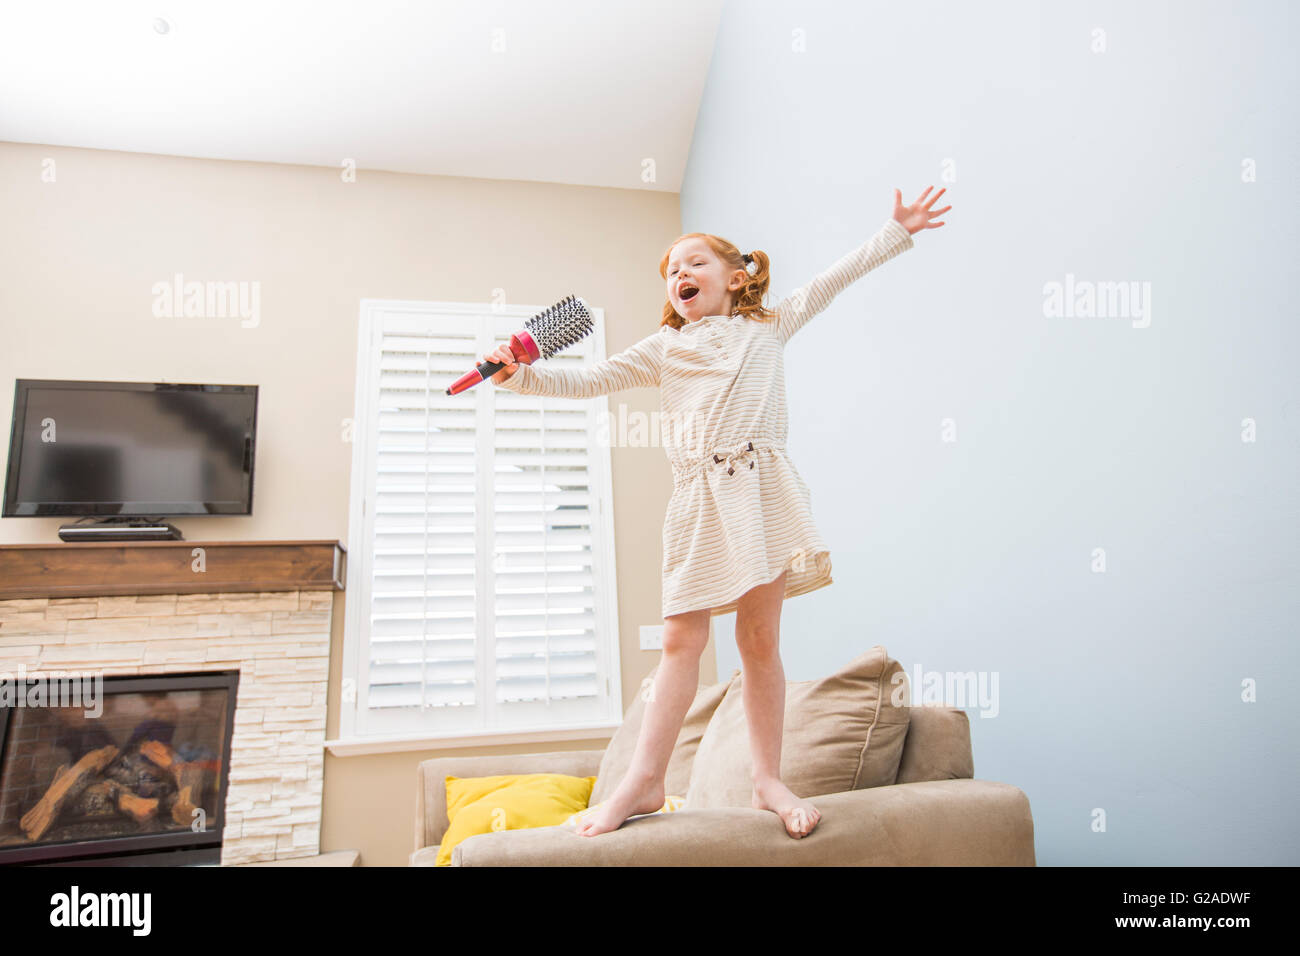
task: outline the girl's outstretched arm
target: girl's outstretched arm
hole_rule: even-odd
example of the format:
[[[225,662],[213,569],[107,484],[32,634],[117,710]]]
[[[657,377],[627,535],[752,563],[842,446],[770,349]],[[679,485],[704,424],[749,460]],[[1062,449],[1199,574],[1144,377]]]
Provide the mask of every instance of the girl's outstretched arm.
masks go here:
[[[777,306],[776,333],[783,345],[849,285],[888,260],[913,247],[912,234],[922,229],[942,226],[943,222],[929,222],[931,218],[948,211],[951,205],[931,213],[930,206],[947,188],[942,189],[926,202],[925,197],[933,187],[928,187],[912,206],[902,206],[900,190],[895,189],[894,213],[873,237],[857,249],[847,254],[804,286],[782,300]]]
[[[634,387],[655,387],[659,385],[663,353],[663,334],[658,330],[631,346],[587,368],[559,368],[541,361],[536,365],[518,364],[514,374],[495,384],[520,394],[586,399]],[[498,353],[503,346],[484,357],[501,361]]]

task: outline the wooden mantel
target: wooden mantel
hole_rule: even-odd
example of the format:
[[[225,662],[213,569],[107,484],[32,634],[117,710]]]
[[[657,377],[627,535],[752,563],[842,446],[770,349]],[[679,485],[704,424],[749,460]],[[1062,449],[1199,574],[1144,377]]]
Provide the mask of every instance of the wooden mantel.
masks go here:
[[[8,599],[185,593],[266,592],[297,590],[340,590],[344,589],[346,549],[337,541],[257,541],[201,542],[183,541],[108,542],[0,545],[0,600]]]

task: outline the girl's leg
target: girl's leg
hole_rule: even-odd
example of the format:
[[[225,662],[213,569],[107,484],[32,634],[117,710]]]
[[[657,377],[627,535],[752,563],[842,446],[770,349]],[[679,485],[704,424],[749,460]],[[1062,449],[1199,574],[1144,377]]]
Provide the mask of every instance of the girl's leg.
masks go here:
[[[742,664],[742,684],[752,758],[754,783],[752,806],[777,812],[791,837],[802,838],[816,826],[821,814],[812,803],[796,796],[780,779],[780,766],[785,698],[785,676],[779,650],[779,623],[787,572],[783,572],[775,581],[753,588],[740,598],[737,606],[736,637]]]
[[[710,612],[706,609],[668,616],[665,620],[661,661],[645,707],[644,717],[633,759],[621,782],[608,800],[575,830],[581,835],[590,836],[616,829],[631,815],[658,811],[665,803],[665,775],[671,755],[685,717],[697,693],[700,657],[709,637]]]

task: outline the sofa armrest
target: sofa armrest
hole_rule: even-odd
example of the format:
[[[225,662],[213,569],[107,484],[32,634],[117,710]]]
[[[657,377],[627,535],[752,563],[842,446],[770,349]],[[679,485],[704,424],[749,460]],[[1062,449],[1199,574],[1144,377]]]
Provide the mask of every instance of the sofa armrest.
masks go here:
[[[417,785],[414,851],[439,844],[449,825],[446,809],[445,777],[449,775],[463,778],[513,774],[552,773],[583,777],[596,775],[604,753],[603,749],[579,750],[526,754],[502,754],[432,758],[419,763],[417,767]]]
[[[452,849],[452,866],[744,866],[1035,865],[1032,821],[1027,797],[1019,788],[1001,783],[967,778],[900,784],[812,797],[822,816],[815,831],[802,839],[791,838],[774,812],[739,807],[686,809],[631,818],[619,829],[587,838],[564,826],[502,831],[471,836]]]

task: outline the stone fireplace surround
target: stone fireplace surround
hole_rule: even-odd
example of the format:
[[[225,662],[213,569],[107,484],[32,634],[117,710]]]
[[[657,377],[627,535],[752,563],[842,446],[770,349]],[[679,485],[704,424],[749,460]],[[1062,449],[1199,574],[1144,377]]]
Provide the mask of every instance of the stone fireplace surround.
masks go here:
[[[39,546],[0,546],[0,671],[17,676],[21,664],[31,678],[39,672],[114,675],[151,675],[204,670],[239,670],[221,857],[222,865],[285,860],[319,854],[327,687],[334,590],[343,588],[343,547],[336,542],[236,542],[209,544],[182,541]],[[192,571],[195,548],[203,548],[206,567],[202,574]]]

